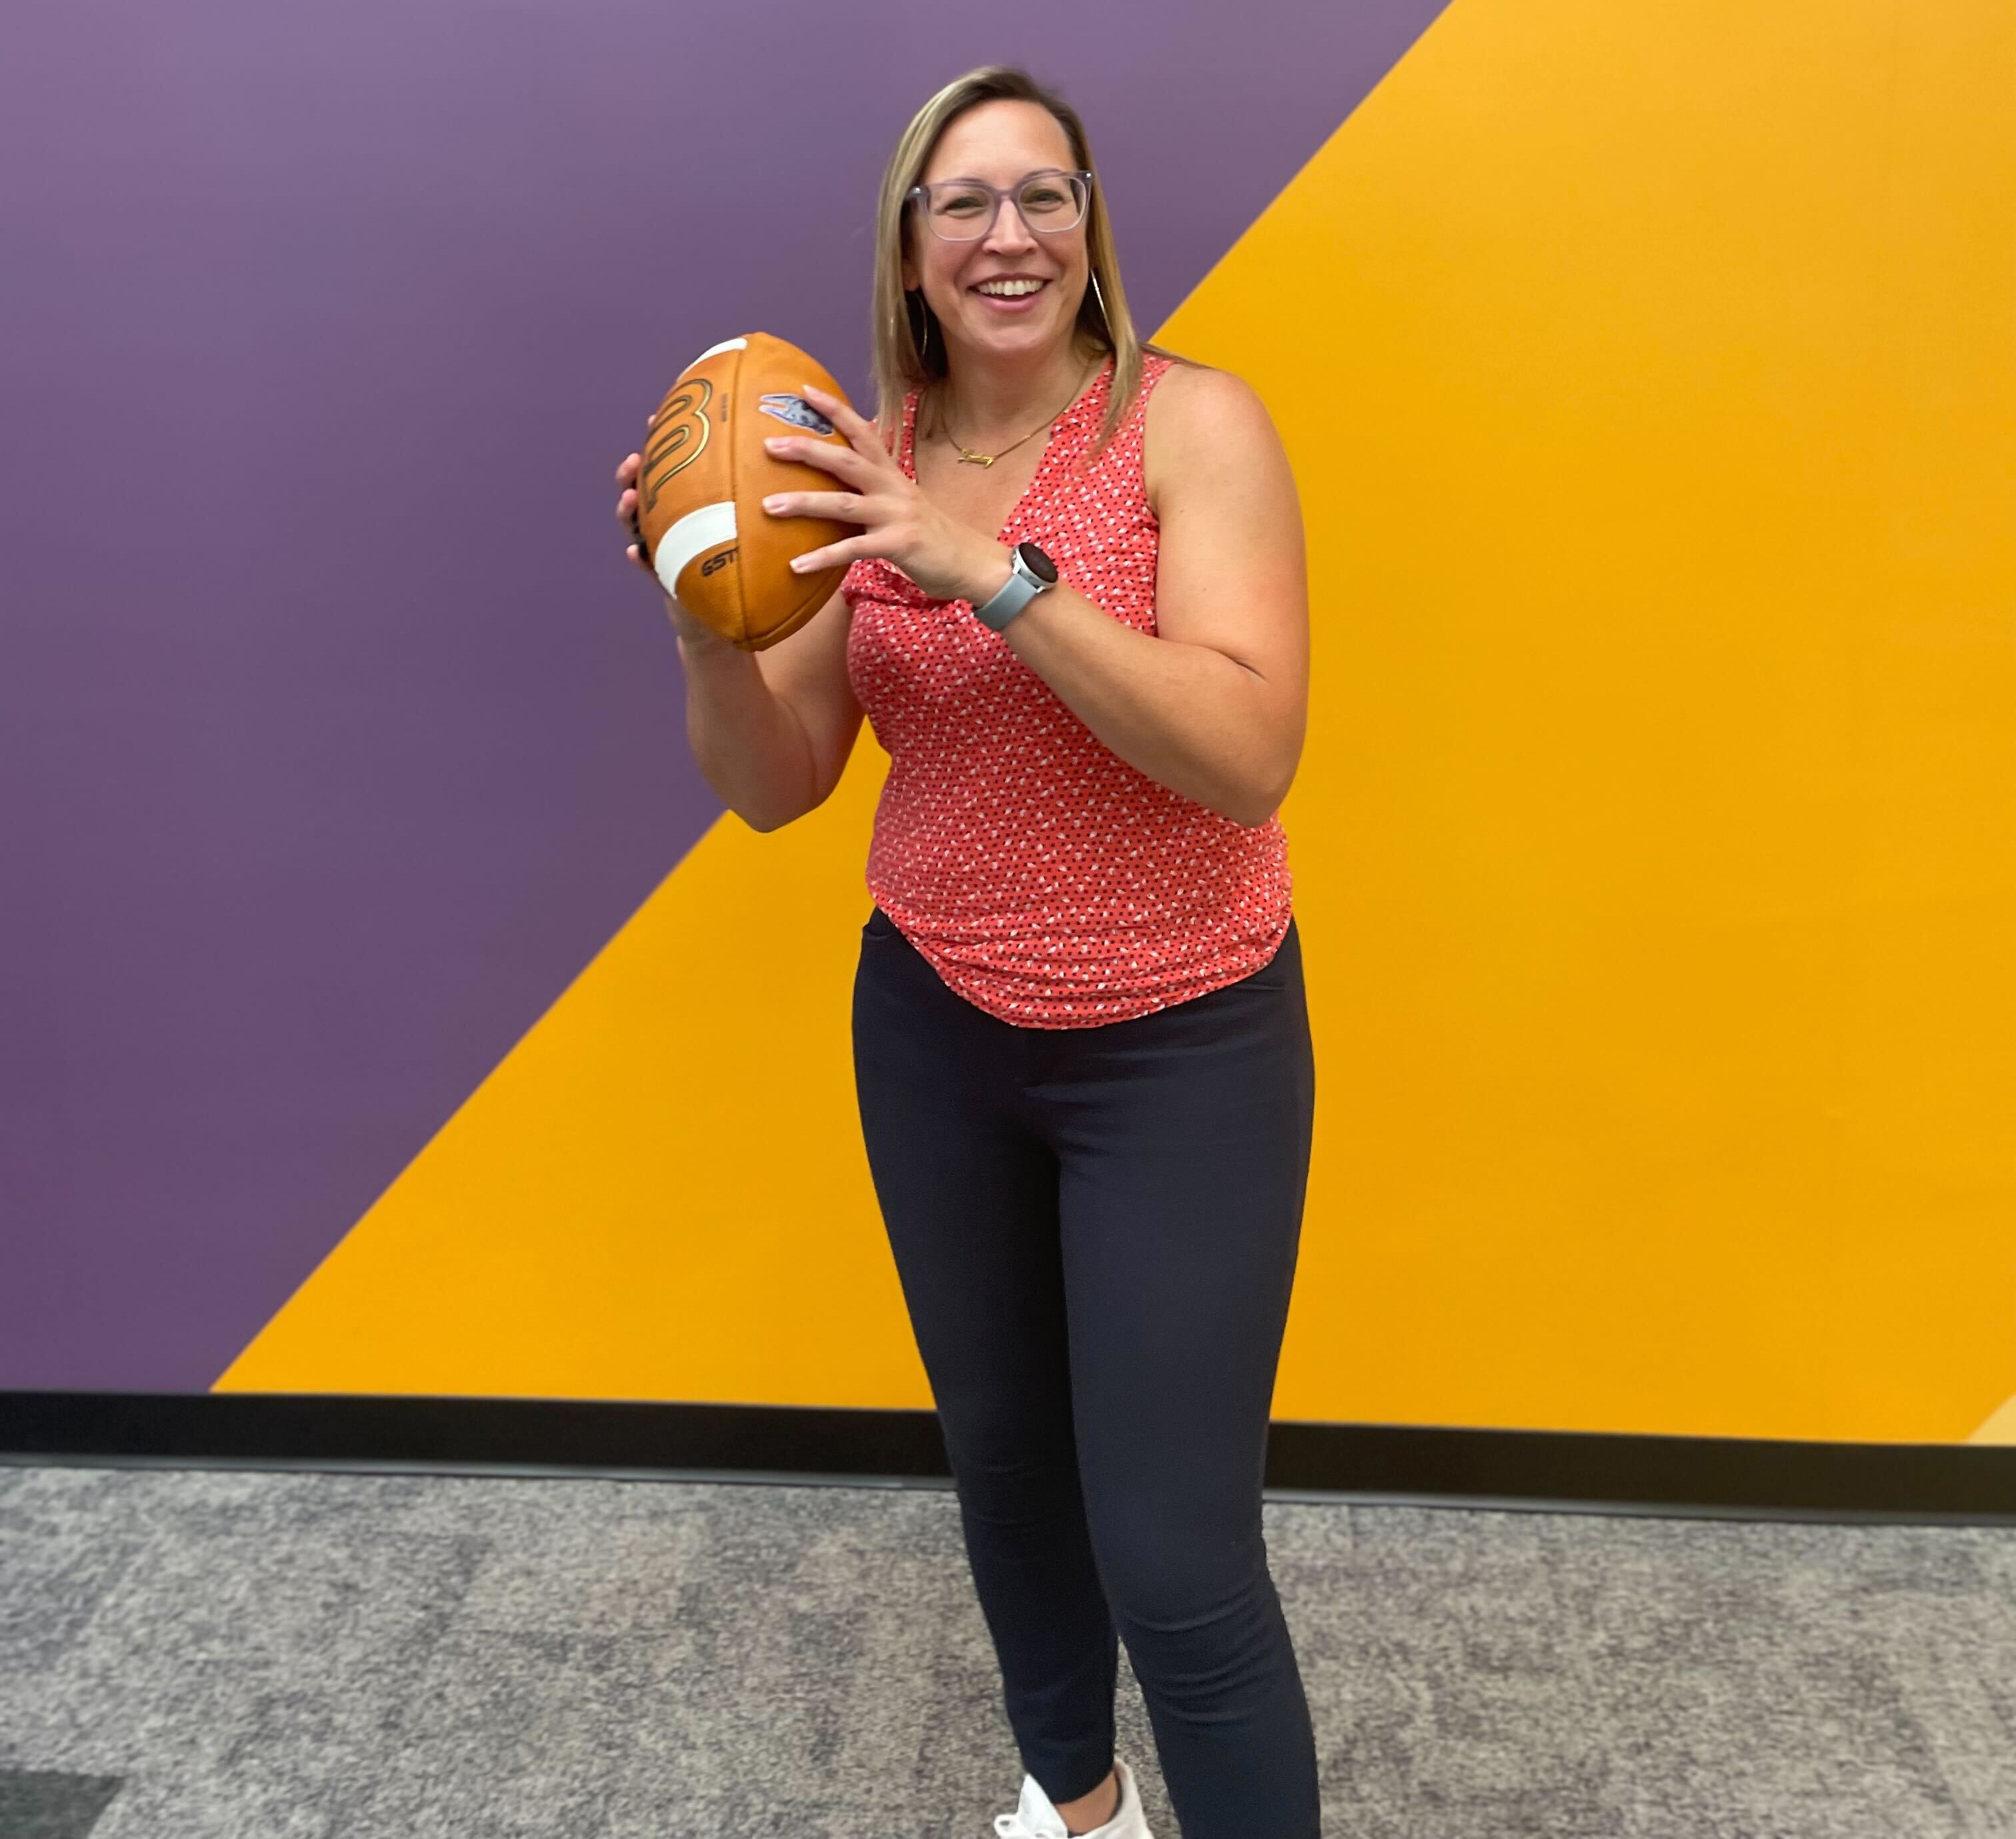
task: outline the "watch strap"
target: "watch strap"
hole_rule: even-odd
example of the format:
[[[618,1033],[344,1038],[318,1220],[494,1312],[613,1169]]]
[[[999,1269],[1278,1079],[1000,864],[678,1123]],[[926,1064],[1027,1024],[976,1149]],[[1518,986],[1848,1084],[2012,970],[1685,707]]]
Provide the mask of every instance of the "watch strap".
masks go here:
[[[1010,553],[1011,574],[1007,582],[985,603],[974,607],[974,616],[998,633],[1037,595],[1054,584],[1038,575],[1023,560],[1018,547]]]

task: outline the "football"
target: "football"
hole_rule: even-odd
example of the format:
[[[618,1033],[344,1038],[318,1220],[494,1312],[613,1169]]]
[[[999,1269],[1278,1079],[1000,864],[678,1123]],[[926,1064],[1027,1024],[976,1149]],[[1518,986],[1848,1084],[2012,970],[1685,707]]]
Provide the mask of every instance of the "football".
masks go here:
[[[848,490],[844,482],[818,467],[775,459],[762,445],[766,437],[790,432],[847,448],[847,438],[797,393],[805,383],[846,400],[831,375],[798,347],[768,334],[754,333],[713,345],[682,371],[650,420],[638,477],[637,522],[646,555],[664,590],[693,617],[744,650],[759,651],[787,636],[810,618],[838,587],[844,567],[800,575],[788,566],[792,558],[859,532],[859,526],[808,517],[773,516],[763,510],[762,499],[775,492]]]

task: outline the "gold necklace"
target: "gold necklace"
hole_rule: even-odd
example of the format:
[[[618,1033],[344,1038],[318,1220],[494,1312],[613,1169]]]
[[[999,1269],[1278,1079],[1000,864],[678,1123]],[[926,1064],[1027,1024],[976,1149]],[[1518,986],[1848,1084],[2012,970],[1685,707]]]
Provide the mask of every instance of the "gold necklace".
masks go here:
[[[941,428],[946,441],[959,452],[960,462],[988,467],[1054,424],[1078,398],[1098,367],[1096,364],[1080,380],[1068,399],[1048,420],[1004,449],[988,456],[965,448],[952,436],[948,426]]]

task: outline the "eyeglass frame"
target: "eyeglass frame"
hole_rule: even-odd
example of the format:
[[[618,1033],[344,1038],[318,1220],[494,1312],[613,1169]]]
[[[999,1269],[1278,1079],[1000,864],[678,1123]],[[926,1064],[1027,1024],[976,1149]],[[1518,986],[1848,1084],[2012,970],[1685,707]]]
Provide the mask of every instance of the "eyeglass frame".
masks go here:
[[[1063,235],[1082,226],[1089,218],[1095,175],[1089,169],[1038,168],[1027,173],[1012,188],[997,188],[977,178],[965,178],[917,183],[905,193],[905,201],[918,200],[927,206],[931,187],[938,185],[957,185],[991,193],[994,204],[984,228],[970,237],[947,236],[931,222],[929,210],[924,210],[927,229],[939,240],[959,242],[981,240],[989,235],[998,222],[1003,201],[1012,202],[1025,228],[1035,235]],[[1032,224],[1020,204],[1018,193],[1029,182],[1049,175],[1081,180],[1085,188],[1085,201],[1078,216],[1071,225],[1045,228]]]

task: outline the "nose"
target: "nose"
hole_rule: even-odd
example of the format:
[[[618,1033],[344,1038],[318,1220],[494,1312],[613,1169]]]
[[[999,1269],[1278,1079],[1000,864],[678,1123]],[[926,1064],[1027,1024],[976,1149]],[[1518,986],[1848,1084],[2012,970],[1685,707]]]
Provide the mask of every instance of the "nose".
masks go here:
[[[1011,193],[996,200],[997,209],[982,247],[993,251],[1010,251],[1034,247],[1036,240],[1022,215],[1016,197]]]

